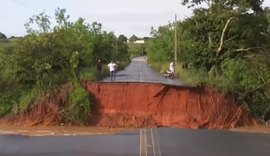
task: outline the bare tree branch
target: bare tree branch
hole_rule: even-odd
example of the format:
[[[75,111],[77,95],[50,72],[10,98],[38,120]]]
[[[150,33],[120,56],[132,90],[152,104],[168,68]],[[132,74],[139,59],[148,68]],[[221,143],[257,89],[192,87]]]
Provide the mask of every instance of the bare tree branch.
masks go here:
[[[240,36],[238,35],[236,35],[224,41],[224,43],[228,42]]]
[[[246,51],[248,51],[256,49],[262,49],[262,47],[253,47],[249,48],[245,48],[247,49],[242,48],[234,50],[237,52]]]
[[[225,33],[227,29],[229,24],[233,18],[234,17],[230,17],[227,21],[223,29],[220,41],[220,43],[219,47],[217,51],[217,56],[218,56],[222,49],[224,44],[224,39]]]

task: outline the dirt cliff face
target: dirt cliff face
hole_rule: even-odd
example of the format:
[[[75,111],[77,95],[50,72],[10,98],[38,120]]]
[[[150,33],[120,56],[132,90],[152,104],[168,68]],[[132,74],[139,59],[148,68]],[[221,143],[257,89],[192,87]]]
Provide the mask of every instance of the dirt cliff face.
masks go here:
[[[210,88],[193,87],[180,87],[151,83],[94,83],[84,83],[84,86],[92,97],[94,101],[92,116],[89,119],[89,123],[94,126],[116,128],[131,128],[154,127],[168,127],[191,128],[212,128],[217,129],[232,128],[237,126],[250,125],[256,124],[255,119],[234,101],[222,93]],[[32,126],[48,126],[61,125],[70,123],[62,123],[65,121],[61,115],[62,110],[68,105],[67,97],[72,91],[72,86],[70,85],[57,89],[44,97],[40,102],[34,105],[25,112],[20,113],[16,115],[8,115],[0,120],[0,124],[9,125]]]
[[[29,126],[50,126],[59,125],[63,123],[63,119],[62,115],[63,109],[64,108],[68,105],[68,95],[70,95],[73,90],[73,87],[71,83],[69,83],[51,91],[51,92],[44,94],[39,101],[36,102],[31,105],[28,109],[23,112],[19,112],[15,114],[13,113],[9,114],[5,116],[0,119],[0,125],[7,125],[24,126],[28,127]]]
[[[217,129],[232,128],[236,126],[249,125],[253,125],[257,123],[243,108],[237,105],[234,101],[218,91],[208,88],[202,88],[180,87],[149,83],[89,83],[85,86],[95,101],[93,112],[93,116],[92,123],[95,125],[105,127],[157,127],[162,126],[169,127],[192,128],[213,128]]]

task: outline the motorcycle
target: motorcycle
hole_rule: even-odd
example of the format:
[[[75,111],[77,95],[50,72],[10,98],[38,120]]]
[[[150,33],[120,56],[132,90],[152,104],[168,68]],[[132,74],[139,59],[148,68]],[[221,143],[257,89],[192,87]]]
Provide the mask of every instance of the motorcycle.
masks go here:
[[[168,78],[173,79],[175,78],[174,74],[175,73],[169,70],[167,70],[164,74],[164,78]]]

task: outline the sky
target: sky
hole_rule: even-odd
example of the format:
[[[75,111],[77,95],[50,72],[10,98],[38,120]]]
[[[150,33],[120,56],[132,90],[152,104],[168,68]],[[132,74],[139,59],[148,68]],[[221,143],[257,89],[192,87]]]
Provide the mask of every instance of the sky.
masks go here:
[[[123,34],[128,37],[134,34],[139,37],[149,36],[152,25],[155,29],[159,26],[168,24],[169,22],[173,22],[176,14],[179,20],[192,16],[192,9],[188,9],[187,6],[181,6],[181,0],[1,0],[0,7],[0,32],[4,33],[7,37],[14,36],[22,36],[26,34],[24,24],[29,21],[29,19],[32,15],[36,15],[44,11],[48,15],[54,19],[54,15],[55,9],[60,8],[66,9],[68,14],[71,16],[71,21],[74,21],[80,17],[84,18],[89,25],[94,22],[98,22],[102,24],[102,30],[109,32],[113,32],[117,35]],[[270,0],[265,0],[264,5],[266,6],[270,6]]]

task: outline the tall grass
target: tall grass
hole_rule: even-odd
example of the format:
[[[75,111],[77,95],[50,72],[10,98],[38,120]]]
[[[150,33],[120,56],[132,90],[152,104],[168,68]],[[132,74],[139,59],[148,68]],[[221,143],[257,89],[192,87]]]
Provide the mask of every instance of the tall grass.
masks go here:
[[[17,104],[13,105],[12,112],[15,113],[23,112],[27,110],[36,100],[38,100],[39,93],[37,89],[35,88],[31,89],[33,90],[28,91],[24,91],[18,101],[20,101]]]
[[[64,118],[68,121],[66,122],[71,122],[76,124],[83,125],[88,123],[90,117],[91,111],[92,102],[91,101],[88,92],[78,84],[75,84],[74,87],[75,87],[73,91],[69,96],[69,105],[64,113]]]

